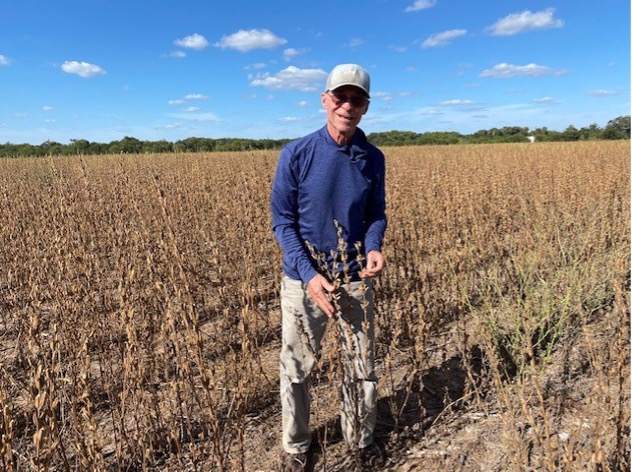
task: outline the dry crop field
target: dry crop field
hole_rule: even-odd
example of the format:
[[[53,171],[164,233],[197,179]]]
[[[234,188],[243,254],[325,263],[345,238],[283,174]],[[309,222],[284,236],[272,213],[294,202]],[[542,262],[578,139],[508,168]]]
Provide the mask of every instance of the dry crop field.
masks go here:
[[[278,471],[280,433],[278,382],[280,252],[271,234],[268,204],[277,153],[248,153],[88,156],[0,160],[0,470],[15,471]],[[377,282],[379,393],[377,438],[389,457],[385,471],[628,470],[630,465],[630,142],[566,143],[386,148],[389,228],[386,241],[387,271]],[[314,471],[353,471],[353,456],[344,449],[337,424],[338,387],[343,362],[334,335],[329,335],[313,381]]]

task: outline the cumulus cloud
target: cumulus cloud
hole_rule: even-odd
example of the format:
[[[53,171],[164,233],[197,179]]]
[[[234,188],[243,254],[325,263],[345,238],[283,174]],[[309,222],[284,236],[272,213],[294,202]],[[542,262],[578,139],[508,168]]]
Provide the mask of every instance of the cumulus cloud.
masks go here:
[[[46,106],[48,105],[42,107],[43,112],[44,111],[52,111],[53,109],[53,107],[51,106]]]
[[[303,91],[317,91],[327,77],[327,72],[320,69],[301,69],[294,66],[290,66],[274,75],[268,74],[259,74],[251,79],[250,85],[263,87],[274,90],[284,90],[297,89]]]
[[[99,66],[85,62],[73,61],[65,61],[61,67],[63,71],[70,74],[74,74],[84,78],[88,78],[93,77],[99,75],[103,75],[107,72]]]
[[[207,47],[209,43],[203,35],[195,33],[180,39],[174,40],[174,44],[181,47],[189,49],[201,50]]]
[[[490,69],[484,70],[480,75],[481,77],[502,78],[507,78],[521,76],[529,76],[536,77],[546,75],[562,75],[568,71],[562,70],[554,70],[549,67],[540,65],[533,63],[521,66],[505,63],[501,63],[494,66]]]
[[[295,57],[303,54],[310,50],[305,48],[302,49],[290,48],[283,50],[283,56],[286,61],[290,61],[291,60]]]
[[[235,49],[241,52],[247,52],[256,49],[267,49],[274,48],[287,43],[287,40],[279,37],[267,29],[253,29],[249,30],[242,30],[227,36],[223,36],[221,40],[215,43],[215,46],[224,49]]]
[[[492,35],[501,36],[509,36],[531,30],[534,30],[563,27],[565,21],[554,18],[554,8],[549,8],[540,12],[533,13],[528,10],[518,13],[511,14],[499,20],[487,29]]]
[[[454,30],[449,30],[432,35],[422,43],[422,48],[428,48],[444,46],[450,43],[454,39],[461,36],[465,35],[467,31],[463,29],[452,29]]]
[[[0,66],[9,66],[11,62],[9,58],[4,55],[0,55]]]
[[[416,0],[412,4],[405,8],[404,12],[408,13],[409,12],[414,12],[430,8],[432,7],[436,4],[436,0]]]

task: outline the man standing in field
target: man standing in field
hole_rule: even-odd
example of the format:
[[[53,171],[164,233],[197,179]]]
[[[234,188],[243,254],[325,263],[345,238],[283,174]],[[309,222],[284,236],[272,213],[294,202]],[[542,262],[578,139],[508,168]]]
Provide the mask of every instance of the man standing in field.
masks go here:
[[[272,191],[271,204],[273,230],[283,252],[283,277],[281,289],[282,321],[282,345],[280,359],[280,379],[284,460],[284,471],[304,471],[311,440],[309,429],[310,397],[307,381],[320,352],[321,342],[329,319],[337,323],[345,361],[349,360],[343,374],[341,425],[345,441],[369,466],[381,460],[381,451],[372,443],[376,418],[377,379],[374,367],[374,315],[371,279],[379,275],[385,267],[382,245],[386,227],[385,202],[385,165],[383,153],[369,142],[358,124],[369,108],[370,78],[366,70],[354,63],[335,66],[329,75],[321,100],[327,114],[326,126],[317,131],[290,143],[281,152]]]

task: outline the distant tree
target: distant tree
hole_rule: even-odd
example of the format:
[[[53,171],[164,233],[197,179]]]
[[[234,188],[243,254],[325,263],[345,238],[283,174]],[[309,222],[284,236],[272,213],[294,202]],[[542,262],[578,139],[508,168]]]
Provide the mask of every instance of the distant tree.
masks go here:
[[[84,139],[70,139],[70,146],[68,146],[68,151],[73,154],[87,154],[89,151],[90,142]]]
[[[543,128],[538,128],[533,131],[532,135],[536,137],[536,141],[545,142],[560,141],[564,140],[564,134],[557,131],[550,130],[545,127],[541,127]]]
[[[88,154],[93,155],[95,155],[106,154],[108,149],[108,145],[103,143],[91,142],[90,143],[88,150]]]
[[[40,146],[41,155],[62,155],[65,146],[55,141],[48,140],[43,142]]]
[[[580,139],[580,132],[575,126],[571,125],[566,128],[562,134],[563,136],[563,140],[568,141],[576,141]]]
[[[513,126],[511,127],[503,127],[500,133],[504,136],[520,136],[524,138],[529,134],[529,129],[524,127]]]
[[[620,116],[614,119],[609,121],[603,131],[603,138],[606,139],[611,140],[630,139],[630,123],[631,125],[630,115],[625,116]]]
[[[579,131],[581,141],[582,140],[597,140],[602,138],[602,131],[597,124],[593,123],[588,127],[582,127]]]
[[[221,138],[217,139],[192,137],[172,143],[165,140],[155,141],[141,141],[132,137],[125,136],[122,140],[105,143],[90,142],[84,139],[72,139],[69,144],[62,144],[48,140],[39,145],[6,143],[0,145],[0,157],[17,157],[22,156],[31,157],[53,155],[74,155],[78,154],[89,155],[131,153],[135,154],[147,153],[235,151],[270,150],[278,150],[293,139],[264,139],[258,140],[239,138]],[[603,130],[596,123],[579,129],[570,124],[563,132],[550,130],[544,126],[530,131],[528,127],[512,126],[479,130],[469,135],[463,135],[457,132],[436,131],[421,133],[410,131],[395,130],[368,134],[369,141],[378,146],[430,145],[443,144],[527,142],[530,135],[538,142],[614,139],[630,139],[630,114],[611,119]]]
[[[173,151],[173,145],[165,140],[159,140],[161,141],[149,142],[145,143],[143,147],[143,152],[156,153],[167,153]]]

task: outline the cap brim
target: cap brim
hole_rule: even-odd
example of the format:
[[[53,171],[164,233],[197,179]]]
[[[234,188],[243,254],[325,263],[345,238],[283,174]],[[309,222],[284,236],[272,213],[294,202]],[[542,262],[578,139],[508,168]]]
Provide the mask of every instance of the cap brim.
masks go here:
[[[363,91],[367,97],[368,98],[370,98],[370,95],[365,88],[355,83],[340,83],[342,84],[338,84],[334,87],[329,88],[327,91],[332,91],[345,86],[352,86],[357,88]]]

